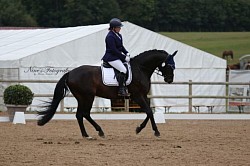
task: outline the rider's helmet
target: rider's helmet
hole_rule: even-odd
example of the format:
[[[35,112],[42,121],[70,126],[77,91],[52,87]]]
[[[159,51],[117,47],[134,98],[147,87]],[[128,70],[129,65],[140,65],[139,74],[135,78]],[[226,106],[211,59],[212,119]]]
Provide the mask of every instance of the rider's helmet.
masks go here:
[[[114,18],[110,20],[110,28],[109,29],[115,28],[118,27],[122,27],[123,25],[121,22],[121,20],[117,18]]]

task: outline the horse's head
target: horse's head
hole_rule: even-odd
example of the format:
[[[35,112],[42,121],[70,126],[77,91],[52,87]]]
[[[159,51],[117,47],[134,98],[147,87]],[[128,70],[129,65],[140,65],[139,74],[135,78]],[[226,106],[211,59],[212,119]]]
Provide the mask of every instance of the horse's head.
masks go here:
[[[150,78],[154,71],[158,68],[158,72],[162,73],[160,74],[156,72],[158,74],[164,77],[164,81],[168,83],[172,83],[174,79],[174,71],[175,67],[174,56],[176,55],[177,51],[175,51],[172,55],[168,54],[165,50],[159,50],[153,49],[155,50],[144,51],[146,52],[141,53],[133,58],[132,58],[130,62],[131,66],[135,73],[138,73],[134,70],[139,69],[139,73],[142,72],[142,74],[145,74]]]
[[[172,55],[168,55],[168,56],[164,62],[159,65],[161,66],[158,66],[159,71],[161,72],[163,77],[164,77],[164,81],[170,84],[171,83],[172,83],[174,79],[174,75],[175,65],[174,56],[176,55],[177,51],[175,51]]]

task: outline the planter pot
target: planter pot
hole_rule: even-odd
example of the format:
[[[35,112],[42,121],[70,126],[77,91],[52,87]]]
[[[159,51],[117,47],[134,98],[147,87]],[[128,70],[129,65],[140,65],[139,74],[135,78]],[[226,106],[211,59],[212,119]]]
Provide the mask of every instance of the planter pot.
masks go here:
[[[25,112],[28,106],[29,105],[6,105],[8,114],[9,116],[10,122],[13,122],[14,116],[16,111],[17,112]]]

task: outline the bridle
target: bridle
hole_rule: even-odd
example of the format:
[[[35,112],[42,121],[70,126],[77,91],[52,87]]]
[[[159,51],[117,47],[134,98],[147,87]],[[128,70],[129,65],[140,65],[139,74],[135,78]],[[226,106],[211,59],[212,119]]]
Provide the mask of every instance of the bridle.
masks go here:
[[[171,75],[163,74],[163,71],[160,70],[160,66],[163,68],[167,66],[169,66],[173,71],[175,69],[175,65],[173,64],[167,64],[167,59],[170,58],[168,57],[172,55],[168,55],[164,61],[160,63],[156,69],[155,69],[154,73],[156,73],[156,74],[161,76],[165,78],[168,76],[173,76]]]

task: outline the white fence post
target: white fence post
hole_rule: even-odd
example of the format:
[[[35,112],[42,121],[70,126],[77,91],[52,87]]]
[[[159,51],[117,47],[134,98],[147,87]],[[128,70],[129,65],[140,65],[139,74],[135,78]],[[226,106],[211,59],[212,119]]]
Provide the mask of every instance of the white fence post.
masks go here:
[[[60,103],[60,111],[61,113],[64,112],[64,99],[62,99]]]
[[[125,111],[128,112],[129,112],[129,99],[125,99],[125,104],[124,102],[125,106]]]
[[[189,99],[188,97],[189,101],[189,113],[192,113],[192,80],[189,80]]]

